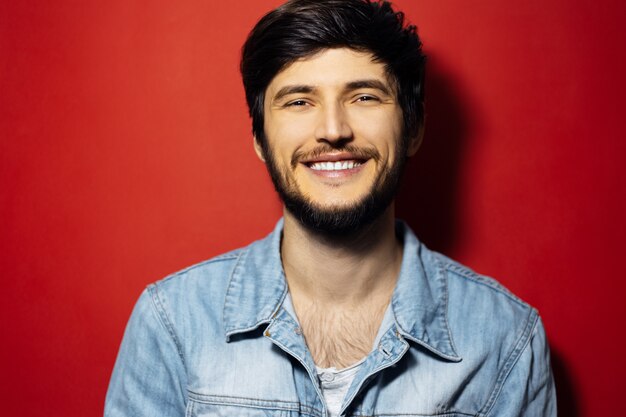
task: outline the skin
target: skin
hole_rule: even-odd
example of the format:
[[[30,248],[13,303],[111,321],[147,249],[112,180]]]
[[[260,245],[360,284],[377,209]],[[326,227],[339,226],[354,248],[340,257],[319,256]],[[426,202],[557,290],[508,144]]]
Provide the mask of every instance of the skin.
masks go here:
[[[398,103],[393,82],[388,79],[383,64],[374,61],[371,54],[338,47],[324,51],[293,63],[276,75],[266,90],[264,127],[269,147],[286,183],[321,208],[338,208],[357,203],[381,182],[386,170],[401,156],[396,153],[402,133],[402,110]],[[322,234],[305,227],[286,208],[281,253],[286,277],[295,309],[314,359],[321,366],[347,366],[359,360],[368,353],[394,289],[402,259],[402,247],[394,232],[394,207],[393,202],[378,219],[353,234],[342,236]],[[338,160],[358,163],[354,168],[335,170],[313,169],[320,164]],[[416,137],[407,148],[407,156],[412,156],[420,144]],[[357,340],[348,340],[350,333],[366,334]],[[263,160],[262,149],[255,139],[256,154]],[[328,317],[341,317],[341,326],[328,325],[337,321]]]

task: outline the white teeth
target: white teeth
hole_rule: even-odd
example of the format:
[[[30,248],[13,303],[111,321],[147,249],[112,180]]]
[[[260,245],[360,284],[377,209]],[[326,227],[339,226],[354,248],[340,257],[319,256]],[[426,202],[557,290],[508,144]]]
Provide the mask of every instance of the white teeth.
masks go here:
[[[360,165],[360,163],[355,161],[338,161],[336,162],[317,162],[310,165],[310,169],[317,170],[330,171],[351,169],[355,167]]]

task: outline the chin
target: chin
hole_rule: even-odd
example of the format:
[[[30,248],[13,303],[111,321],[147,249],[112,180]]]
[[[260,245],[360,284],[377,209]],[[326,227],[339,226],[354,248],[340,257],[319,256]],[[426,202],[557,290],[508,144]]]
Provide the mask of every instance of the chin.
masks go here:
[[[360,201],[348,204],[340,204],[320,206],[314,203],[297,199],[283,199],[286,208],[301,224],[310,230],[319,233],[336,236],[342,236],[354,234],[359,232],[379,218],[389,206],[392,200],[385,202],[373,198],[369,195]]]

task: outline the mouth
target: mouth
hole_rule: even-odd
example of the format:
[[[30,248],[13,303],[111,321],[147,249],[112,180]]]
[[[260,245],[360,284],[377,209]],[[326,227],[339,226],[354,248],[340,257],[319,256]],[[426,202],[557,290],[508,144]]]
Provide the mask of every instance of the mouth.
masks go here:
[[[358,152],[342,151],[338,152],[327,152],[316,154],[300,160],[301,163],[317,173],[321,174],[325,173],[329,174],[334,173],[357,171],[359,167],[367,163],[372,156],[364,152]]]
[[[340,160],[338,161],[320,161],[305,163],[308,167],[315,171],[335,171],[350,170],[355,168],[363,164],[365,162],[362,160]]]

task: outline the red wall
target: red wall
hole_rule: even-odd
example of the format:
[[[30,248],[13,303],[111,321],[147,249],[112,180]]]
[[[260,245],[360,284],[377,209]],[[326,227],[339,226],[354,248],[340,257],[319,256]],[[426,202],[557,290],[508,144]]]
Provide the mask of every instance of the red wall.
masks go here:
[[[61,0],[56,2],[4,1],[0,7],[0,236],[1,414],[27,416],[100,416],[109,376],[126,321],[136,298],[146,284],[185,266],[246,243],[270,231],[281,209],[262,165],[255,157],[237,68],[239,49],[254,21],[278,1],[216,1],[162,2]],[[619,399],[626,387],[625,285],[621,261],[624,249],[625,177],[622,161],[626,155],[624,131],[626,3],[616,0],[572,0],[481,1],[397,0],[412,22],[418,23],[429,58],[427,135],[421,153],[411,162],[399,201],[399,211],[427,243],[484,273],[495,277],[540,310],[550,337],[562,416],[619,415]]]

